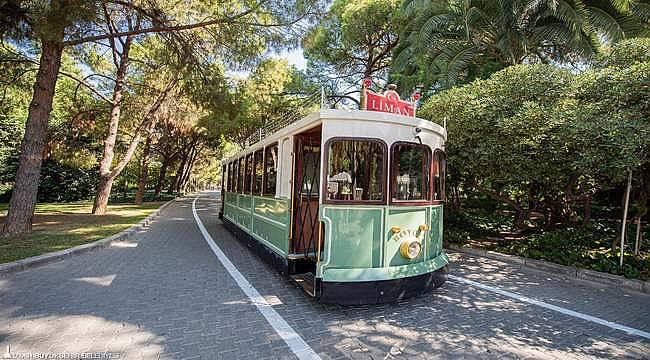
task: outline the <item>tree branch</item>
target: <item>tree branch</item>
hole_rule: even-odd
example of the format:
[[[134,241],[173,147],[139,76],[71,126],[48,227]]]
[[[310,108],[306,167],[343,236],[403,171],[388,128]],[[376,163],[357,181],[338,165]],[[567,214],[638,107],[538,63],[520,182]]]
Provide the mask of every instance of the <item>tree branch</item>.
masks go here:
[[[227,19],[216,19],[190,24],[171,26],[164,26],[158,25],[147,28],[120,32],[114,32],[107,34],[93,36],[72,40],[65,41],[61,44],[68,46],[78,45],[86,42],[118,38],[124,36],[131,36],[150,33],[157,33],[182,31],[205,27],[218,24],[229,23],[233,23],[238,19],[252,13],[257,8],[252,8]]]
[[[60,74],[76,81],[81,85],[85,86],[87,88],[103,100],[110,104],[112,104],[112,100],[109,99],[102,94],[98,91],[91,85],[84,81],[84,80],[76,78],[75,76],[70,73],[60,70],[59,73]]]
[[[525,211],[520,204],[506,196],[503,195],[496,191],[487,188],[479,184],[475,184],[476,188],[480,191],[491,197],[496,200],[503,202],[509,205],[519,212],[523,213]]]
[[[125,154],[115,167],[110,173],[110,177],[114,178],[118,176],[130,161],[137,147],[144,132],[150,132],[155,124],[155,119],[153,115],[156,113],[170,92],[179,80],[178,75],[168,84],[163,92],[159,95],[154,103],[150,108],[145,116],[129,146]]]

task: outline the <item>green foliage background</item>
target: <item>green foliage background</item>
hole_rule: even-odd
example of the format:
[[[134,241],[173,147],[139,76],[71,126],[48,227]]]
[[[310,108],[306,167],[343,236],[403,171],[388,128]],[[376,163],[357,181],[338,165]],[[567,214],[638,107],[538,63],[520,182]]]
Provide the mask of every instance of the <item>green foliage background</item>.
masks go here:
[[[446,121],[449,138],[447,147],[450,178],[448,183],[452,191],[451,212],[448,217],[448,240],[462,242],[487,236],[495,236],[504,231],[523,230],[523,240],[497,245],[495,249],[520,255],[542,258],[566,264],[625,274],[632,277],[650,277],[650,257],[646,246],[639,257],[630,255],[625,269],[618,269],[616,244],[620,226],[610,219],[621,217],[619,212],[596,212],[597,219],[591,220],[585,209],[599,203],[615,206],[621,200],[628,170],[633,170],[634,178],[630,218],[647,216],[647,198],[650,179],[650,59],[647,51],[650,39],[640,38],[624,41],[612,47],[593,68],[577,73],[551,65],[519,65],[506,68],[485,79],[438,93],[429,99],[419,112],[420,116],[441,124]],[[634,235],[628,233],[628,244],[634,244]],[[479,204],[473,199],[483,199]]]

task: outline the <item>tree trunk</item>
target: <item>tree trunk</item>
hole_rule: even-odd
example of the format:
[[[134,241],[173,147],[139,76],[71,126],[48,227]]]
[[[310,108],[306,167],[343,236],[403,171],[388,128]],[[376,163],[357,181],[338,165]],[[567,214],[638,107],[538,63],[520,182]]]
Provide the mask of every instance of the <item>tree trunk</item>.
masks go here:
[[[111,166],[115,156],[114,152],[117,136],[121,111],[121,105],[129,61],[129,51],[131,42],[131,38],[127,37],[120,56],[120,60],[116,75],[116,79],[113,91],[112,107],[109,118],[109,129],[108,134],[104,142],[104,150],[99,170],[100,180],[92,211],[93,215],[102,215],[106,213],[108,201],[114,178],[112,175]],[[104,193],[108,190],[108,194]]]
[[[202,149],[202,146],[198,148],[194,147],[193,147],[190,154],[188,163],[187,164],[182,180],[180,189],[181,189],[183,193],[186,192],[187,185],[189,180],[190,179],[192,170],[196,160],[197,155],[199,154]]]
[[[143,151],[143,156],[142,163],[139,176],[138,188],[135,199],[135,204],[140,205],[143,203],[145,190],[145,186],[147,181],[148,173],[149,159],[151,144],[151,136],[148,136]]]
[[[592,211],[592,196],[586,196],[584,202],[584,208],[583,225],[588,225],[591,219]]]
[[[193,169],[193,167],[195,163],[196,157],[194,156],[190,161],[186,169],[185,175],[182,183],[181,190],[184,194],[187,190],[187,186],[191,177],[191,173]]]
[[[611,244],[611,248],[612,252],[615,252],[619,247],[620,242],[621,244],[621,232],[617,231],[616,235],[612,243]],[[623,195],[621,198],[620,209],[621,207],[621,219],[622,219],[624,211],[625,211],[625,190],[623,191]],[[623,226],[622,220],[621,222],[621,226]]]
[[[481,192],[487,195],[495,200],[502,202],[512,207],[516,211],[514,222],[515,226],[520,229],[525,229],[526,227],[525,221],[529,219],[529,211],[523,208],[519,202],[512,199],[505,195],[500,194],[499,192],[491,189],[486,188],[479,184],[475,184],[476,188]]]
[[[188,156],[187,154],[182,154],[182,159],[176,172],[174,179],[170,185],[169,189],[168,190],[168,194],[172,194],[179,191],[181,179],[187,160]]]
[[[114,178],[106,177],[108,178],[101,177],[98,184],[97,191],[95,199],[95,206],[93,209],[93,214],[98,215],[102,215],[106,213],[108,201],[110,196]],[[101,213],[95,212],[95,207],[99,204],[103,205],[102,211]]]
[[[178,78],[174,78],[167,85],[165,89],[156,99],[147,112],[142,122],[137,130],[121,160],[111,169],[111,164],[114,157],[114,149],[116,137],[110,134],[105,144],[105,157],[102,161],[102,165],[107,166],[102,170],[100,167],[100,174],[103,182],[112,182],[122,172],[133,156],[138,146],[143,133],[151,133],[156,123],[155,113],[157,112],[169,93],[178,81]],[[93,210],[93,214],[104,214],[107,204],[108,197],[102,202],[98,201],[104,197],[97,196]],[[117,135],[117,125],[119,125],[119,110],[116,118],[111,117],[110,131]],[[130,41],[128,37],[127,42],[123,47],[126,52]],[[123,60],[128,62],[128,57]],[[120,89],[120,97],[122,91]]]
[[[162,189],[164,185],[164,181],[166,176],[167,169],[170,161],[170,157],[165,157],[163,160],[159,173],[159,175],[155,190],[154,197],[155,200],[159,200],[161,195]]]
[[[521,209],[516,209],[515,219],[514,220],[514,224],[517,228],[522,230],[526,229],[526,222],[529,218],[529,213],[520,208]]]
[[[38,187],[49,117],[51,111],[57,78],[61,62],[63,47],[60,42],[43,42],[39,68],[34,86],[33,97],[30,105],[21,148],[20,163],[17,172],[8,212],[2,231],[2,237],[6,237],[31,232],[33,214],[37,199]],[[55,36],[57,40],[63,41],[63,27]]]
[[[546,215],[546,220],[545,229],[549,230],[556,227],[560,224],[564,224],[563,209],[563,204],[560,202],[548,199],[550,200],[545,201],[544,204],[548,212]]]

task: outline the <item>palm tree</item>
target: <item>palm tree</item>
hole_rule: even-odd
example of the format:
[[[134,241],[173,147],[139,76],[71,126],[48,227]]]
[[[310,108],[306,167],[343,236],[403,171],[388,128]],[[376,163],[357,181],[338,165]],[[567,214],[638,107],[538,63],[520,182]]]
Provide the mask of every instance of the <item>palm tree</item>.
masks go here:
[[[443,0],[434,1],[406,0],[403,9],[407,19],[413,19],[401,30],[403,42],[396,50],[394,65],[396,76],[405,88],[409,88],[415,82],[421,82],[429,86],[444,88],[485,76],[503,67],[523,63],[543,62],[572,63],[588,60],[591,56],[597,53],[602,45],[618,41],[624,38],[647,34],[650,17],[650,5],[648,0],[598,0],[594,1],[576,0]]]

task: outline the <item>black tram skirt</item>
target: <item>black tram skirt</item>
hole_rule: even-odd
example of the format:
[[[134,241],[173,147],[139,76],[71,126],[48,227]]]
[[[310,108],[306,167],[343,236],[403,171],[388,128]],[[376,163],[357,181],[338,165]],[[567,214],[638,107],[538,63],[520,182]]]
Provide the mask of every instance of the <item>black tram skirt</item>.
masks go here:
[[[290,274],[289,264],[286,258],[280,256],[262,243],[257,240],[237,225],[224,217],[222,220],[225,226],[239,241],[243,243],[251,250],[255,253],[264,261],[275,268],[282,274],[286,275]]]
[[[321,302],[326,303],[346,305],[377,304],[394,302],[423,294],[441,286],[447,280],[448,270],[448,265],[433,272],[416,276],[389,280],[358,282],[324,282],[316,279],[317,296]]]
[[[394,302],[423,294],[441,286],[447,280],[448,266],[444,267],[432,272],[416,276],[389,280],[354,282],[332,282],[322,281],[318,278],[315,279],[315,289],[316,297],[321,303],[347,305],[377,304]],[[226,228],[239,240],[245,244],[262,259],[285,275],[300,273],[306,271],[307,267],[296,260],[290,261],[280,256],[258,241],[241,228],[224,217],[222,220]]]

